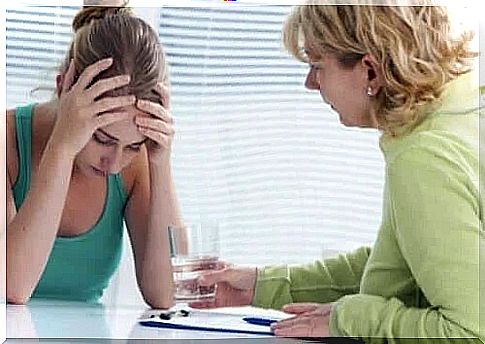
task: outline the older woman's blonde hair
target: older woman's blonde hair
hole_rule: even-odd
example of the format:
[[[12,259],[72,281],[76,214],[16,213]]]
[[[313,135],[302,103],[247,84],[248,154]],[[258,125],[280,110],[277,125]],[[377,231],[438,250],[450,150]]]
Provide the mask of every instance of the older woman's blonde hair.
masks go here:
[[[302,49],[303,41],[307,44],[317,59],[326,54],[334,55],[343,67],[352,67],[368,53],[377,60],[382,70],[385,85],[376,97],[371,115],[375,117],[381,130],[394,135],[401,132],[410,125],[419,121],[426,113],[425,109],[440,97],[446,83],[471,70],[472,58],[476,56],[468,46],[474,35],[468,32],[455,39],[451,34],[450,22],[445,8],[436,6],[386,6],[364,5],[319,5],[311,0],[305,5],[296,6],[288,17],[283,29],[283,40],[286,47],[297,59],[309,63],[308,57]]]

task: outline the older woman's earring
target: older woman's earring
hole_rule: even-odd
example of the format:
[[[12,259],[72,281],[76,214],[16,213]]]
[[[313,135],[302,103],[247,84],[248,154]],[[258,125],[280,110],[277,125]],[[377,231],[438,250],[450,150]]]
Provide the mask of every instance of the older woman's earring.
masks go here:
[[[374,96],[373,92],[371,87],[369,86],[367,89],[367,95],[370,97]]]

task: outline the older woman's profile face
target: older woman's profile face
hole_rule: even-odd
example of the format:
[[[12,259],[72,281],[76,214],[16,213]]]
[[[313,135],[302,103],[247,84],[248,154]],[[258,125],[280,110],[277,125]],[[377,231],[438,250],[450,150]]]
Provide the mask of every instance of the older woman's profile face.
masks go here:
[[[337,58],[329,54],[322,57],[317,60],[312,59],[312,53],[310,49],[305,49],[310,59],[310,69],[307,75],[305,83],[305,87],[311,90],[318,90],[324,102],[330,105],[332,109],[338,113],[341,123],[346,126],[357,127],[371,127],[370,111],[370,105],[369,98],[366,93],[368,81],[367,71],[360,62],[350,68],[341,66]]]

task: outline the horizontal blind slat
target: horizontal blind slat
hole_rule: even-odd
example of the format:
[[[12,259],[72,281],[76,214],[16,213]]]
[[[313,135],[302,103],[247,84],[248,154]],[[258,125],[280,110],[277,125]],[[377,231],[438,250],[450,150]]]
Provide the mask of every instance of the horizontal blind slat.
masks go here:
[[[293,60],[282,50],[281,27],[289,7],[283,7],[270,14],[253,7],[243,14],[234,9],[210,9],[162,8],[160,16],[160,35],[171,66],[172,82],[172,109],[177,125],[173,156],[174,175],[183,213],[189,220],[209,216],[221,220],[221,251],[232,261],[243,263],[303,262],[322,254],[324,244],[318,237],[334,239],[342,249],[347,245],[372,242],[380,221],[383,163],[378,147],[376,133],[344,129],[338,121],[338,115],[322,102],[318,94],[311,94],[302,88],[308,67]],[[305,253],[293,246],[296,241],[305,242]]]

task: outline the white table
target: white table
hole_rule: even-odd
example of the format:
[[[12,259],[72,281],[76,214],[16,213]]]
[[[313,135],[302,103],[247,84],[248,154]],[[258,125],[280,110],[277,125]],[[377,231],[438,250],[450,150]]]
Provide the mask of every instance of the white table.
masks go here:
[[[157,314],[157,310],[149,310],[145,305],[133,306],[122,306],[110,307],[102,305],[73,302],[33,299],[25,306],[7,305],[6,317],[7,321],[7,343],[19,343],[26,339],[40,338],[42,342],[53,342],[58,343],[63,342],[61,338],[69,338],[69,342],[86,343],[95,341],[96,343],[111,342],[110,339],[124,339],[115,343],[127,343],[134,339],[163,339],[170,343],[185,343],[190,342],[194,339],[205,339],[196,343],[213,342],[213,339],[226,339],[216,343],[285,343],[292,344],[303,342],[299,340],[285,339],[268,336],[261,336],[245,334],[235,334],[200,331],[192,331],[144,327],[138,324],[137,320],[142,317],[146,317],[152,314]],[[250,342],[246,338],[251,338]]]

